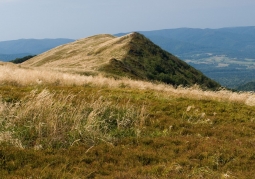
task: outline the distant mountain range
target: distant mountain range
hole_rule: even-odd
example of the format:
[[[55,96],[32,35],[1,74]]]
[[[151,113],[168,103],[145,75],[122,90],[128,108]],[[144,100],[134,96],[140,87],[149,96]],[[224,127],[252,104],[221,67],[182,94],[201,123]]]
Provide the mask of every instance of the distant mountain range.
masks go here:
[[[183,59],[189,58],[197,58],[193,55],[202,54],[200,55],[210,53],[216,55],[226,55],[232,58],[239,58],[243,59],[246,58],[250,58],[255,59],[255,27],[236,27],[232,28],[210,29],[203,29],[185,28],[171,29],[148,31],[137,31],[144,35],[165,50],[173,54],[178,56]],[[73,39],[19,39],[21,40],[4,41],[0,42],[0,59],[4,61],[12,60],[18,57],[22,57],[26,55],[36,55],[46,51],[57,46],[74,41]],[[115,34],[117,36],[121,36],[130,33],[130,32]]]
[[[75,41],[72,39],[66,39],[60,38],[62,39],[22,39],[18,40],[4,41],[0,42],[0,60],[3,61],[8,61],[23,57],[29,55],[36,55],[42,53],[55,47],[64,44],[69,43]]]

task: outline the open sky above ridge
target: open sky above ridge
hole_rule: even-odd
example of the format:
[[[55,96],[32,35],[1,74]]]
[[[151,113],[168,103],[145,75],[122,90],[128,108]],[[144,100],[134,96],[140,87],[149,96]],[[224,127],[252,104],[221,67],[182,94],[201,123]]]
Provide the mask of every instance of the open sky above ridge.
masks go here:
[[[214,28],[244,26],[255,26],[254,16],[255,17],[255,0],[188,0],[130,0],[126,1],[122,0],[74,0],[76,1],[67,0],[0,0],[0,41],[20,39],[23,38],[34,38],[38,39],[47,38],[66,38],[77,39],[97,34],[106,33],[112,34],[116,33],[143,30],[143,31],[150,30],[178,28],[182,27],[199,28]]]

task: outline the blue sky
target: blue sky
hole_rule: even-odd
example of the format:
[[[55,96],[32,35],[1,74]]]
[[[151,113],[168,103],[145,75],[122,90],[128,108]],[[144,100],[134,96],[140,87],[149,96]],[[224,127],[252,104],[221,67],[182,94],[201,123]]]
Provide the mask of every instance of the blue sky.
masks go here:
[[[33,0],[0,0],[0,41],[11,40],[25,38],[34,38],[38,39],[47,38],[68,38],[77,39],[86,37],[97,34],[106,33],[112,34],[116,33],[143,30],[143,31],[150,30],[166,29],[186,27],[193,28],[214,28],[244,26],[255,26],[255,0],[124,0]]]

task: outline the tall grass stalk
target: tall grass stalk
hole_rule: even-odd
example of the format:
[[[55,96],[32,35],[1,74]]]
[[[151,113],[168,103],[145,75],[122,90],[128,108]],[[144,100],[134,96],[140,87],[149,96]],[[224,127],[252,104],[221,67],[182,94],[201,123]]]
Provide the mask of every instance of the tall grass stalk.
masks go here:
[[[1,128],[0,133],[0,142],[8,142],[22,148],[29,148],[34,147],[35,149],[46,148],[68,147],[80,143],[90,146],[94,146],[101,141],[112,143],[117,138],[127,135],[135,137],[136,131],[144,123],[145,113],[145,107],[134,106],[128,103],[120,105],[118,102],[113,103],[104,97],[96,97],[92,95],[87,98],[89,99],[77,99],[75,95],[71,94],[58,93],[50,92],[46,89],[40,92],[33,91],[19,102],[6,104],[0,103],[1,108],[0,113]]]

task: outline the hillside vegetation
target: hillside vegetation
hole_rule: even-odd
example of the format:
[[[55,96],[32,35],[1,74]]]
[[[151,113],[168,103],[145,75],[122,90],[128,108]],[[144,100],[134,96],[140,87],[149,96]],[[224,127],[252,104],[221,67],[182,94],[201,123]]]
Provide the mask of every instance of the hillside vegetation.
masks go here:
[[[208,77],[218,82],[223,86],[230,88],[235,89],[239,86],[249,82],[254,81],[255,53],[255,27],[238,27],[215,29],[203,29],[187,28],[169,29],[149,31],[139,31],[148,38],[163,49],[179,57],[190,65],[203,72]],[[123,33],[115,35],[119,36],[124,35]]]
[[[159,81],[174,85],[179,85],[190,86],[197,84],[206,89],[216,89],[220,87],[219,84],[205,76],[200,72],[171,54],[163,50],[141,34],[137,33],[133,33],[120,37],[115,37],[107,34],[94,36],[79,40],[72,43],[60,46],[33,58],[23,63],[23,66],[30,67],[41,67],[61,71],[90,75],[96,75],[100,74],[109,77],[119,78],[124,77],[128,77],[132,79]]]
[[[154,83],[136,80],[107,78],[102,76],[85,76],[35,68],[25,68],[9,63],[0,63],[0,158],[0,178],[156,178],[253,178],[255,168],[254,137],[255,95],[251,93],[235,93],[225,90],[215,92],[201,90],[197,85],[191,88],[175,87],[161,83]]]

